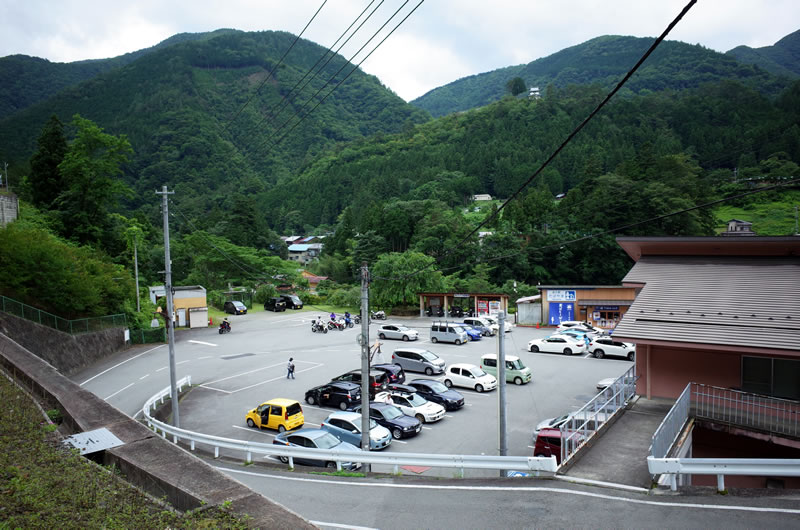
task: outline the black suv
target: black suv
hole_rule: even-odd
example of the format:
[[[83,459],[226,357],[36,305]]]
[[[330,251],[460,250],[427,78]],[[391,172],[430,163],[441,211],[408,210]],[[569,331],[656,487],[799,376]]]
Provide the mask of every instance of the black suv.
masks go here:
[[[242,302],[238,301],[225,301],[223,308],[223,312],[236,315],[239,314],[247,314],[247,308]]]
[[[370,377],[369,388],[369,393],[371,398],[374,398],[376,392],[385,389],[389,378],[387,372],[380,370],[370,370],[369,379]],[[351,382],[360,385],[361,383],[361,370],[357,369],[338,376],[332,379],[332,382]]]
[[[281,297],[272,297],[267,300],[264,305],[264,309],[267,310],[277,312],[286,311],[286,304]]]
[[[293,309],[298,309],[298,310],[303,308],[303,303],[301,299],[297,295],[293,294],[284,294],[279,297],[285,302],[286,308]]]
[[[405,374],[403,368],[397,364],[385,363],[383,364],[378,364],[372,365],[372,368],[383,371],[387,372],[388,376],[388,383],[403,383],[405,380]]]
[[[337,407],[343,410],[348,410],[361,401],[360,386],[354,383],[348,382],[333,382],[315,387],[309,390],[305,393],[305,400],[309,405],[313,405]]]

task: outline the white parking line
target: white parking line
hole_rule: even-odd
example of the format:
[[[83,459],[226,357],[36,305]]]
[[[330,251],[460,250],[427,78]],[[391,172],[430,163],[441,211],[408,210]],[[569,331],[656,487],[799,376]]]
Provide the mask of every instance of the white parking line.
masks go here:
[[[430,427],[424,426],[421,428],[428,430],[432,430],[432,428]]]
[[[83,382],[78,386],[82,386],[96,378],[130,361],[155,350],[166,345],[161,345],[156,347],[136,355],[109,368],[99,373]]]
[[[166,366],[162,367],[156,370],[156,372],[159,372],[167,369],[168,367],[169,366]]]
[[[106,402],[107,401],[123,391],[129,388],[135,384],[133,383],[130,384],[126,386],[114,393],[105,398]]]
[[[150,374],[146,374],[138,379],[140,380],[140,381],[148,377],[149,377]]]
[[[407,444],[408,443],[407,441],[403,441],[395,439],[393,439],[392,444],[397,443],[403,444]]]
[[[444,416],[448,418],[453,418],[454,416],[447,414]]]
[[[217,344],[206,342],[195,340],[191,340],[191,339],[186,342],[191,343],[203,345],[215,347],[218,346]]]
[[[249,389],[265,384],[286,378],[284,374],[283,376],[279,376],[272,379],[266,380],[244,387],[231,391],[231,393],[234,393]],[[302,373],[322,366],[322,363],[312,367],[297,371],[296,373]]]
[[[275,364],[240,373],[205,383],[209,385],[217,383],[231,379],[248,375],[264,370],[281,366],[284,366],[284,362]]]
[[[213,358],[213,356],[202,356],[204,357],[200,357],[196,360],[202,360],[206,359]]]

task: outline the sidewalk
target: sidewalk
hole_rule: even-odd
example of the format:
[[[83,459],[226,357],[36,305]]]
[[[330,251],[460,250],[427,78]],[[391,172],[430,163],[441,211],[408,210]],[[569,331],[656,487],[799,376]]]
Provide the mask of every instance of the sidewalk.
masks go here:
[[[640,397],[588,450],[584,450],[578,461],[567,471],[566,476],[624,484],[639,487],[649,488],[652,480],[647,465],[648,450],[654,433],[673,404],[675,400],[657,399],[648,400]]]

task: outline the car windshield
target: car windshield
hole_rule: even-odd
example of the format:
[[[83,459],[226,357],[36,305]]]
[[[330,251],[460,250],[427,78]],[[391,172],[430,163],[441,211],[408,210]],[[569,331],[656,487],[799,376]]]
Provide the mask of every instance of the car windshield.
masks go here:
[[[391,420],[399,417],[403,415],[402,411],[398,408],[393,406],[388,406],[390,407],[386,407],[381,411],[383,416],[388,420]]]
[[[410,328],[403,326],[397,326],[397,331],[410,331]]]
[[[442,383],[437,381],[431,381],[428,385],[429,387],[432,391],[442,393],[440,392],[445,392],[449,389]]]
[[[243,304],[240,302],[233,302],[233,305],[237,307],[243,307]]]
[[[376,426],[377,428],[377,424],[375,420],[370,418],[369,425],[370,430],[375,428]]]
[[[478,367],[475,367],[470,369],[471,373],[477,378],[487,375],[485,371]]]
[[[508,365],[513,369],[520,370],[522,370],[524,367],[521,361],[521,360],[518,359],[514,361],[508,361]]]
[[[423,351],[419,353],[424,359],[430,361],[434,361],[438,359],[438,356],[428,351]]]
[[[427,401],[426,400],[415,393],[407,396],[407,398],[409,402],[412,406],[417,407],[424,405]]]
[[[321,449],[330,449],[339,445],[340,441],[336,437],[331,434],[326,432],[326,433],[318,437],[314,441],[316,446]]]
[[[289,298],[291,299],[293,303],[298,304],[302,301],[296,296],[290,296]]]

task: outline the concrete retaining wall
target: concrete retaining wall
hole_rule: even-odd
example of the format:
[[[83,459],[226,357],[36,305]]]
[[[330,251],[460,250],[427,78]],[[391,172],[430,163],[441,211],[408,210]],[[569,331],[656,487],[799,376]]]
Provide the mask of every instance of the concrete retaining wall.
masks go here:
[[[262,528],[315,528],[309,522],[224,474],[177,446],[162,438],[146,427],[63,376],[53,365],[41,359],[4,334],[0,334],[0,366],[10,373],[16,380],[46,404],[46,408],[58,408],[62,413],[65,427],[72,433],[88,431],[105,427],[125,444],[105,451],[103,461],[107,464],[115,464],[129,481],[159,498],[164,498],[179,510],[196,509],[203,505],[219,505],[230,500],[232,509],[239,514],[250,516],[249,525]]]

